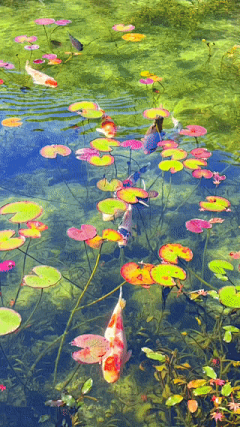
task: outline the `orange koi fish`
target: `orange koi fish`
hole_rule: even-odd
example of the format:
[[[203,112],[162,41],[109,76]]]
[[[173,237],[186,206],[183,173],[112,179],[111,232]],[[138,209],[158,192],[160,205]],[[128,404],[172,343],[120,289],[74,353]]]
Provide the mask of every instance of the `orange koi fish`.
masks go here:
[[[110,345],[110,349],[102,359],[102,370],[104,379],[109,383],[113,383],[118,380],[125,364],[131,357],[132,351],[127,351],[127,345],[126,338],[123,325],[122,311],[126,304],[125,300],[122,297],[122,286],[120,289],[119,299],[115,307],[108,325],[104,335],[105,339],[107,339]]]
[[[101,129],[99,128],[96,129],[98,132],[103,134],[108,138],[112,138],[116,135],[117,131],[117,127],[111,117],[104,114],[102,118]]]
[[[33,83],[50,87],[57,87],[57,81],[55,80],[51,77],[39,71],[34,69],[29,65],[29,61],[27,60],[26,62],[25,69],[28,74],[33,78]]]

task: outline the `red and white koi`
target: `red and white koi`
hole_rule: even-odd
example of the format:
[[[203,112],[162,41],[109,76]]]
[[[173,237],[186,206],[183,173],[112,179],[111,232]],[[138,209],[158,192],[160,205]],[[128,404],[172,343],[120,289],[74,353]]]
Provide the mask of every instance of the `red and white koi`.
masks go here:
[[[132,206],[129,204],[127,211],[124,214],[121,222],[118,228],[118,232],[122,235],[122,240],[118,242],[118,246],[121,248],[126,246],[130,237],[132,236]]]
[[[122,311],[126,304],[125,300],[122,297],[122,288],[121,286],[120,291],[119,299],[115,307],[108,325],[106,330],[104,336],[108,341],[110,345],[110,350],[103,356],[101,364],[102,364],[102,370],[104,379],[109,383],[113,383],[117,381],[120,376],[124,366],[131,356],[132,352],[127,350],[127,345],[122,316]]]
[[[25,69],[28,74],[33,78],[33,83],[50,87],[57,87],[57,81],[53,78],[39,71],[34,69],[29,65],[29,61],[27,60],[26,62]]]
[[[116,135],[117,131],[117,127],[111,117],[105,114],[102,117],[101,128],[99,128],[95,129],[100,133],[104,134],[106,138],[112,138]]]

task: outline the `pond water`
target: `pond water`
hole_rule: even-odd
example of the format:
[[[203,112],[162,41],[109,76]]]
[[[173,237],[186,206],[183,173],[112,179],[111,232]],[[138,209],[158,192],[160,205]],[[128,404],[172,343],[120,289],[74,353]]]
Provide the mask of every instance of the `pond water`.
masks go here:
[[[0,371],[0,426],[17,427],[40,426],[135,427],[178,426],[191,427],[234,426],[240,424],[239,359],[240,306],[239,265],[240,254],[239,169],[239,81],[240,77],[239,2],[231,0],[158,0],[128,1],[1,0],[0,111],[0,157],[1,161],[0,198],[0,339],[1,366]],[[125,309],[119,291],[126,302]]]

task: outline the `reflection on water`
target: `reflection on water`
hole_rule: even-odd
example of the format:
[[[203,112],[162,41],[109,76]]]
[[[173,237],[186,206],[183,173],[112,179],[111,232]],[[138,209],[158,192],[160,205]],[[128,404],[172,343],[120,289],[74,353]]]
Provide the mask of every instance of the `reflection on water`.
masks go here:
[[[10,0],[3,2],[3,9],[8,15],[8,29],[4,25],[1,31],[5,46],[0,58],[5,63],[14,63],[14,70],[1,65],[0,156],[1,160],[0,307],[1,360],[0,379],[1,426],[69,426],[73,425],[100,426],[194,426],[237,425],[240,405],[238,385],[239,354],[239,195],[238,110],[239,48],[237,44],[237,5],[231,1],[147,3],[131,2],[131,12],[128,4],[111,2],[79,4],[52,1],[28,2],[28,13],[24,12],[26,3],[13,4]],[[58,81],[57,89],[34,84],[32,78],[24,72],[25,61],[30,59],[31,67]],[[123,312],[123,323],[131,358],[127,362],[121,322],[113,312],[118,300],[121,283],[126,306]],[[95,129],[106,130],[101,118],[105,111],[109,125],[114,122],[117,132],[113,139],[107,139]],[[38,37],[39,49],[24,49],[25,44],[13,40],[23,34]],[[37,25],[34,21],[41,18],[72,20],[67,25]],[[109,349],[103,351],[102,338],[112,323],[114,340],[106,333],[112,353],[105,364]],[[62,60],[58,64],[32,62],[51,52]],[[121,23],[135,26],[123,40],[124,32],[112,30],[113,25]],[[80,56],[70,44],[68,31],[84,45]],[[96,103],[91,110],[68,106],[83,101]],[[157,113],[164,116],[162,138],[154,120]],[[120,371],[120,379],[112,383],[104,381]],[[21,119],[22,125],[14,126],[15,121],[3,122],[14,117]],[[79,350],[82,356],[74,360],[70,354]],[[69,345],[78,336],[79,348]],[[154,114],[151,109],[158,107],[162,110]],[[50,38],[62,44],[49,43]],[[104,376],[104,364],[109,374]],[[143,138],[151,124],[149,134]]]

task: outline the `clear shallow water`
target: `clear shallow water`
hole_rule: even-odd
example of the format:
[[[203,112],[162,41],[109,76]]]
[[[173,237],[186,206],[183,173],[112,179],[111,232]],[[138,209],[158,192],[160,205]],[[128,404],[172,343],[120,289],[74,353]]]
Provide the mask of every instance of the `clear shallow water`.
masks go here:
[[[129,151],[121,147],[114,148],[115,167],[97,168],[75,158],[74,152],[99,136],[96,130],[101,120],[87,120],[67,110],[71,103],[84,100],[97,102],[114,120],[119,127],[117,139],[121,142],[127,139],[141,139],[151,122],[142,117],[143,110],[163,104],[184,125],[195,124],[207,127],[207,135],[199,139],[200,146],[214,151],[207,168],[227,176],[217,189],[212,179],[199,181],[186,169],[175,174],[162,173],[158,166],[162,158],[158,152],[147,156],[141,151],[132,152],[131,169],[135,171],[150,162],[150,169],[143,176],[147,189],[156,190],[160,195],[150,201],[150,207],[133,207],[133,235],[125,249],[120,251],[116,243],[104,243],[98,269],[81,305],[86,305],[110,292],[122,282],[120,267],[126,262],[141,262],[159,264],[158,249],[168,243],[179,243],[191,249],[194,255],[189,267],[185,261],[178,265],[187,270],[187,280],[183,281],[185,294],[206,286],[199,278],[218,289],[226,284],[214,276],[206,265],[214,258],[229,261],[234,267],[227,284],[239,284],[238,261],[231,258],[228,253],[239,251],[239,230],[238,101],[238,80],[237,57],[223,55],[238,42],[238,5],[226,3],[226,10],[202,15],[199,2],[199,21],[195,18],[189,28],[187,11],[179,25],[179,8],[170,20],[172,3],[166,6],[164,21],[160,5],[133,3],[131,16],[126,3],[106,3],[100,7],[93,2],[79,5],[60,2],[37,2],[19,3],[17,8],[10,2],[3,2],[2,9],[9,17],[2,31],[5,48],[0,59],[13,62],[17,70],[0,76],[5,82],[1,87],[1,120],[10,117],[21,117],[23,124],[20,128],[0,128],[1,188],[1,206],[14,201],[31,200],[44,207],[40,220],[48,225],[41,238],[32,240],[28,248],[29,238],[21,248],[29,257],[17,249],[11,252],[2,251],[1,262],[12,258],[17,266],[7,273],[1,273],[3,305],[10,308],[23,277],[37,265],[49,265],[59,270],[63,277],[59,285],[44,290],[38,307],[24,329],[1,339],[3,351],[0,381],[7,388],[0,394],[2,410],[1,426],[38,426],[41,415],[47,415],[44,426],[55,426],[58,409],[45,406],[44,402],[50,399],[60,399],[64,387],[76,400],[81,394],[81,385],[90,377],[94,380],[90,396],[98,400],[85,399],[79,411],[80,426],[123,426],[216,425],[211,416],[214,407],[210,400],[214,391],[198,401],[203,415],[190,416],[186,407],[187,394],[172,381],[185,376],[186,382],[204,377],[202,367],[210,364],[213,357],[238,360],[238,337],[228,344],[223,341],[223,330],[219,326],[218,315],[223,325],[239,325],[239,313],[222,314],[223,306],[209,296],[197,302],[191,301],[175,287],[167,297],[165,310],[162,305],[162,287],[155,284],[148,289],[126,283],[122,288],[127,304],[123,314],[128,346],[134,352],[119,381],[112,386],[104,382],[99,365],[81,365],[75,374],[76,362],[72,359],[70,342],[77,336],[86,333],[103,334],[117,300],[118,291],[101,302],[77,312],[67,334],[59,362],[55,385],[53,375],[59,341],[42,354],[64,332],[70,313],[91,274],[83,243],[71,240],[66,233],[68,228],[89,224],[96,226],[99,235],[106,228],[118,228],[120,218],[104,223],[95,205],[112,194],[101,192],[96,186],[97,181],[105,176],[108,180],[115,177],[124,180],[129,176]],[[57,79],[59,88],[51,89],[34,86],[30,77],[23,73],[24,64],[30,53],[12,40],[19,34],[38,35],[42,54],[48,51],[43,29],[33,22],[39,17],[70,18],[72,25],[58,30],[53,35],[63,43],[63,48],[53,50],[64,60],[64,50],[70,50],[67,29],[84,43],[82,55],[57,66],[44,66],[41,70]],[[24,324],[40,298],[40,290],[23,286],[14,309],[21,314]],[[156,373],[154,366],[160,362],[150,361],[141,350],[142,346],[161,351],[174,361],[168,378]],[[205,231],[199,235],[186,230],[185,222],[193,218],[208,219],[218,216],[225,220],[222,224],[214,224],[208,239]],[[231,201],[231,212],[199,212],[199,203],[210,195],[223,197]],[[137,32],[145,34],[147,39],[137,43],[126,42],[110,28],[118,22],[133,23]],[[72,148],[71,156],[53,160],[40,157],[39,150],[48,144],[62,144]],[[140,71],[149,70],[163,77],[163,88],[156,84],[159,94],[139,83]],[[235,383],[238,369],[232,368],[223,374],[225,362],[216,367],[217,376]],[[170,394],[184,394],[182,406],[172,408],[171,415],[165,403]],[[181,137],[180,147],[189,152],[196,147],[194,138]],[[6,216],[1,215],[1,229],[18,229],[17,225],[9,223]],[[94,268],[98,250],[88,249],[89,263]],[[191,364],[186,373],[174,367],[184,362]],[[197,5],[185,2],[176,7],[196,9]],[[212,43],[212,56],[208,57],[208,49],[202,38]],[[163,121],[165,130],[173,127],[169,118]],[[20,89],[23,84],[31,88],[25,94]],[[20,71],[15,57],[20,54]],[[64,5],[64,17],[57,12]],[[87,46],[96,37],[97,41]]]

